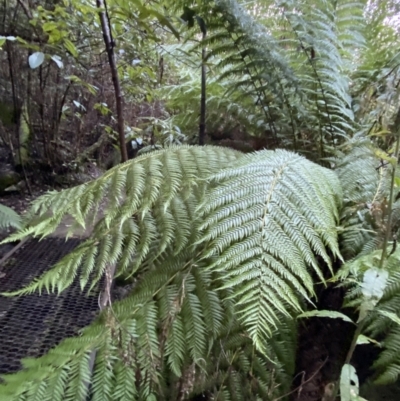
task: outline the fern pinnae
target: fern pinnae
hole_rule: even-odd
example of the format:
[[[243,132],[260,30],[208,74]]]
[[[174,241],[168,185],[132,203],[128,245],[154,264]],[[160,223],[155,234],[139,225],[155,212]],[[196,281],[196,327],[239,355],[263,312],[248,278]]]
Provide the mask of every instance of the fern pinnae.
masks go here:
[[[205,325],[210,336],[217,334],[222,323],[223,317],[223,310],[220,304],[219,298],[215,295],[213,291],[208,290],[210,283],[210,279],[211,275],[210,272],[204,271],[201,269],[193,269],[193,277],[194,275],[196,293],[202,308]]]
[[[55,371],[53,375],[49,379],[49,384],[47,387],[47,391],[41,401],[63,401],[64,394],[67,383],[68,373],[67,368],[66,370],[64,366]]]
[[[174,243],[175,255],[179,254],[185,247],[189,242],[191,235],[193,227],[191,223],[192,219],[189,210],[191,207],[191,199],[189,202],[185,202],[179,197],[174,197],[171,202],[171,211],[172,219],[176,222],[178,229],[173,233],[175,234]]]
[[[125,364],[122,358],[117,361],[114,368],[114,372],[115,382],[112,388],[112,393],[115,401],[137,401],[136,376],[136,370],[134,366],[132,366],[132,358],[129,363],[130,364]]]
[[[182,164],[180,161],[181,154],[180,156],[179,154],[177,160],[172,160],[168,157],[168,153],[164,153],[164,156],[162,160],[162,164],[163,180],[161,188],[162,200],[163,205],[164,203],[164,213],[169,206],[171,201],[177,194],[181,188],[183,180],[182,171],[182,166],[186,163]],[[187,180],[188,176],[185,177]]]
[[[12,209],[4,205],[0,204],[0,230],[6,228],[10,227],[17,228],[17,229],[21,228],[21,217]]]
[[[135,256],[135,252],[138,241],[138,236],[132,228],[131,232],[125,236],[124,247],[123,247],[121,256],[119,260],[115,276],[117,277],[120,275],[126,274],[128,267],[130,267],[133,260]]]
[[[112,176],[108,191],[108,200],[106,208],[104,212],[104,221],[108,229],[115,218],[120,212],[121,203],[125,197],[126,171],[121,170],[117,170],[113,176]]]
[[[162,254],[166,250],[169,245],[174,242],[175,238],[175,234],[179,229],[178,222],[174,219],[169,207],[160,204],[158,210],[166,209],[161,213],[156,210],[153,213],[156,223],[157,228],[159,232],[158,245],[158,250],[154,257],[155,258]]]
[[[70,380],[64,396],[64,401],[84,401],[88,394],[88,388],[87,383],[90,383],[91,379],[91,373],[89,367],[90,352],[75,357],[70,366],[70,370],[69,374]]]
[[[121,228],[112,233],[111,238],[112,243],[111,244],[111,250],[108,257],[107,256],[108,262],[108,264],[116,264],[120,259],[122,254],[126,236],[125,232],[124,234]]]
[[[112,388],[111,383],[113,382],[114,378],[113,366],[115,362],[115,358],[112,354],[116,352],[112,348],[111,339],[107,335],[101,349],[97,352],[94,368],[94,372],[93,377],[91,382],[92,388],[92,401],[107,401],[111,399],[111,394]]]
[[[258,263],[258,271],[253,270],[254,274],[249,274],[250,266],[242,265],[240,269],[232,272],[228,272],[221,277],[222,281],[227,283],[219,288],[222,289],[233,287],[239,287],[240,284],[244,283],[250,279],[254,281],[258,278],[266,283],[271,283],[267,291],[270,293],[277,293],[277,296],[289,305],[294,310],[300,310],[298,302],[296,300],[296,296],[290,286],[275,272],[271,271],[273,269],[265,269],[263,263]],[[307,294],[298,281],[296,279],[298,285],[292,283],[293,287],[301,290],[299,291],[302,295],[307,297]],[[253,265],[253,261],[248,263]],[[239,295],[240,291],[236,293]],[[266,288],[269,285],[265,285]]]
[[[44,395],[46,391],[47,386],[47,382],[45,381],[40,383],[35,386],[30,386],[32,387],[28,389],[26,396],[33,401],[42,401],[44,397]]]
[[[147,377],[148,383],[144,382],[144,387],[151,387],[153,383],[158,385],[160,379],[159,375],[160,359],[159,339],[157,330],[158,326],[157,304],[153,301],[148,301],[137,313],[137,336],[138,336],[136,345],[137,357],[137,362],[139,365],[142,372],[142,376]]]
[[[185,297],[182,307],[182,312],[186,317],[184,322],[185,334],[190,354],[194,362],[201,365],[204,363],[204,357],[206,349],[206,328],[204,324],[204,320],[201,305],[197,295],[189,291]],[[187,286],[190,283],[186,283]]]
[[[165,350],[168,364],[174,374],[178,377],[180,377],[182,373],[183,362],[185,358],[186,348],[187,347],[184,334],[184,329],[181,316],[177,315],[172,322],[165,346]]]

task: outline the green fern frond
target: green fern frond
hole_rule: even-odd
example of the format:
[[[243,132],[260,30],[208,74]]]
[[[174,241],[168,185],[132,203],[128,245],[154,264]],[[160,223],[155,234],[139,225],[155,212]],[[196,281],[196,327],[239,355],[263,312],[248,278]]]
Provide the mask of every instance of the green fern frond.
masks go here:
[[[225,301],[224,311],[217,315],[225,321],[216,332],[207,327],[201,319],[205,309],[195,294],[196,289],[194,276],[189,280],[190,271],[193,267],[188,267],[179,278],[174,278],[167,288],[185,288],[176,299],[176,290],[159,292],[159,305],[167,305],[168,299],[174,300],[169,309],[173,318],[169,321],[170,327],[161,329],[158,308],[146,288],[140,288],[124,300],[116,303],[105,311],[91,326],[83,330],[81,336],[65,340],[46,355],[37,359],[29,359],[24,362],[24,370],[12,375],[4,376],[5,381],[0,387],[1,400],[14,401],[22,395],[29,401],[33,401],[33,394],[41,394],[42,399],[50,399],[50,393],[54,394],[55,399],[85,399],[89,396],[95,400],[107,400],[111,394],[114,401],[140,400],[151,395],[175,401],[174,389],[182,377],[176,373],[194,369],[196,387],[192,391],[219,393],[223,388],[228,396],[240,396],[244,399],[253,399],[255,394],[280,393],[270,387],[271,379],[281,368],[272,364],[254,349],[253,343],[235,318],[235,312],[226,310],[226,306],[234,307],[233,303]],[[209,273],[205,272],[202,286],[209,292],[213,287],[213,280],[209,279]],[[275,377],[277,381],[286,391],[291,379],[284,375]],[[161,377],[160,372],[161,354],[166,358],[168,370]],[[259,387],[249,386],[248,379],[250,373],[260,383]],[[236,375],[242,386],[229,379],[230,374]],[[269,350],[269,358],[276,359],[272,346]],[[91,357],[95,357],[92,372],[89,361]],[[170,381],[168,389],[164,390],[166,377]],[[178,302],[182,302],[182,308],[176,309]],[[155,271],[149,271],[146,275],[155,275]],[[166,342],[158,341],[167,335]],[[286,336],[282,330],[280,336]],[[197,274],[202,275],[202,269]]]
[[[21,226],[21,217],[12,209],[4,205],[0,204],[0,230],[11,227],[19,229]]]
[[[278,314],[287,315],[290,309],[299,310],[300,306],[294,293],[298,292],[307,297],[313,293],[313,281],[307,267],[311,268],[324,280],[314,254],[320,255],[328,266],[332,263],[324,247],[329,247],[335,255],[339,255],[336,230],[337,208],[341,201],[341,189],[335,174],[315,165],[303,158],[284,151],[264,151],[243,157],[237,167],[224,170],[213,176],[212,183],[215,188],[208,193],[207,200],[202,207],[204,221],[201,227],[205,232],[200,242],[207,244],[203,258],[211,258],[209,269],[222,274],[223,288],[235,288],[233,296],[240,307],[241,317],[255,344],[262,349],[262,345],[279,321]]]
[[[341,212],[342,231],[340,238],[341,250],[345,258],[349,260],[357,256],[368,255],[380,245],[380,236],[379,225],[383,223],[386,216],[378,213],[382,206],[385,199],[388,195],[390,173],[388,168],[379,168],[380,161],[376,154],[376,150],[370,141],[357,139],[347,145],[344,153],[339,153],[337,158],[332,159],[344,192],[344,206]]]
[[[21,293],[27,293],[38,290],[61,291],[70,285],[78,273],[79,268],[83,265],[83,270],[79,273],[82,288],[86,285],[90,277],[93,286],[98,282],[110,264],[118,264],[117,274],[132,275],[145,260],[156,260],[168,246],[175,245],[175,252],[178,252],[194,240],[195,231],[191,224],[198,197],[203,195],[206,178],[212,173],[231,164],[241,156],[238,152],[224,148],[210,147],[179,147],[150,153],[116,167],[95,181],[60,192],[50,192],[34,202],[30,215],[32,221],[23,229],[6,240],[10,241],[23,238],[29,235],[46,237],[55,231],[64,218],[71,216],[77,224],[84,228],[91,222],[95,222],[92,236],[76,248],[70,255],[59,262],[38,281],[25,288]]]
[[[97,400],[107,399],[111,393],[116,400],[155,398],[175,400],[182,385],[188,393],[202,392],[247,400],[261,398],[288,390],[293,369],[296,328],[292,318],[301,308],[300,297],[307,299],[313,294],[312,274],[322,275],[316,256],[330,267],[331,260],[326,248],[339,257],[336,228],[342,191],[335,174],[295,154],[284,151],[266,151],[245,155],[212,147],[181,147],[152,153],[117,167],[96,181],[65,192],[48,194],[34,205],[34,212],[54,225],[53,216],[46,217],[46,209],[63,204],[67,211],[53,210],[55,222],[71,211],[85,223],[91,212],[87,201],[96,212],[105,198],[105,208],[91,236],[41,278],[20,292],[30,292],[36,289],[63,290],[77,274],[83,283],[98,281],[111,262],[117,264],[117,271],[133,278],[135,286],[128,296],[105,310],[80,336],[66,340],[41,358],[26,361],[22,372],[6,377],[0,388],[0,399],[16,401],[20,396],[32,401],[33,392],[48,400],[50,390],[60,399],[83,399],[89,395]],[[47,234],[46,224],[39,220],[26,229],[32,233]],[[123,171],[135,171],[136,177],[120,178]],[[259,385],[253,386],[248,380],[250,372]],[[292,351],[282,345],[291,343]],[[94,356],[93,372],[89,367]],[[114,202],[114,211],[107,202]]]

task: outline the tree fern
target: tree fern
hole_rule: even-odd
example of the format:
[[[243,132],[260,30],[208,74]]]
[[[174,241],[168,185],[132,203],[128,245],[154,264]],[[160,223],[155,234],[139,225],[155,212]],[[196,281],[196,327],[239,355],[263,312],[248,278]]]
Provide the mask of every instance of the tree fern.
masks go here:
[[[349,74],[355,72],[360,60],[349,59],[354,53],[362,54],[366,42],[364,34],[366,25],[365,13],[366,5],[364,1],[319,1],[311,5],[305,1],[268,1],[261,4],[248,3],[235,0],[216,0],[212,17],[202,4],[183,0],[177,3],[192,7],[205,18],[208,30],[207,39],[194,45],[194,51],[207,45],[207,57],[211,75],[219,79],[226,89],[225,96],[229,96],[234,103],[249,109],[254,121],[247,121],[257,136],[264,136],[275,145],[309,153],[311,158],[317,149],[322,156],[330,146],[337,146],[352,135],[357,127],[349,85]],[[182,90],[186,96],[185,84],[175,84],[176,91]],[[185,127],[188,112],[178,118]],[[221,114],[230,116],[230,112],[223,108]]]
[[[279,319],[276,311],[286,315],[290,307],[299,309],[294,293],[298,292],[306,296],[313,292],[313,281],[306,267],[310,265],[323,280],[322,274],[314,255],[319,254],[329,267],[331,260],[325,250],[325,244],[338,256],[335,227],[341,190],[335,175],[327,170],[321,169],[302,158],[283,151],[272,152],[264,151],[241,159],[242,166],[225,170],[212,178],[217,186],[207,197],[207,203],[203,206],[204,220],[202,228],[206,230],[201,242],[208,243],[205,256],[211,258],[210,268],[222,274],[224,287],[237,288],[237,301],[241,308],[243,320],[256,344],[260,347]],[[235,200],[231,197],[235,190]],[[280,250],[285,249],[284,255]],[[318,205],[314,202],[319,199]]]
[[[0,399],[7,401],[23,397],[30,401],[34,392],[48,400],[51,391],[58,397],[84,399],[89,393],[95,400],[141,400],[149,397],[175,400],[206,392],[216,397],[255,399],[288,392],[295,354],[284,348],[283,344],[295,345],[295,327],[292,316],[301,310],[302,299],[308,299],[313,293],[313,273],[323,278],[316,255],[330,267],[331,261],[326,249],[338,257],[336,226],[342,192],[335,174],[292,153],[284,151],[265,151],[245,156],[233,151],[206,146],[173,148],[147,154],[115,168],[91,183],[58,193],[47,194],[34,204],[31,214],[33,219],[13,238],[49,234],[68,213],[79,223],[86,226],[89,217],[97,222],[90,238],[37,281],[21,290],[20,294],[46,289],[60,291],[70,285],[74,276],[79,275],[83,283],[91,280],[94,285],[111,263],[117,265],[117,274],[135,279],[135,289],[124,299],[105,309],[96,321],[86,328],[79,337],[68,339],[39,359],[25,361],[23,371],[5,378],[5,383],[0,386]],[[105,210],[94,220],[93,215],[102,205]],[[94,354],[93,372],[88,361]]]

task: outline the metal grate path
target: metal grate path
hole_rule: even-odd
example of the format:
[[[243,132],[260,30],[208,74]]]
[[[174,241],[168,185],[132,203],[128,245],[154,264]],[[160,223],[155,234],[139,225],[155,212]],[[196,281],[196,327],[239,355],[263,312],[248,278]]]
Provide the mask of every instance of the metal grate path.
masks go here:
[[[89,296],[81,292],[78,281],[58,296],[53,294],[35,294],[19,297],[6,297],[0,296],[0,374],[11,373],[21,369],[20,358],[41,356],[63,339],[77,334],[80,329],[91,323],[99,310],[98,304],[99,290],[94,291]],[[21,288],[50,268],[65,255],[71,251],[79,244],[80,240],[72,239],[67,241],[57,238],[51,238],[42,241],[32,240],[28,242],[0,267],[0,292],[7,292]]]

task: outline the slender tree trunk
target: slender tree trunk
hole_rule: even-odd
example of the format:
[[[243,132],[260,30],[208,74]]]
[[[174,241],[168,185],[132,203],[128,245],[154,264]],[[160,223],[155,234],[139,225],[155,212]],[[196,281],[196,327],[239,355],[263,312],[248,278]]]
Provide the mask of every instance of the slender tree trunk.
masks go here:
[[[10,42],[7,42],[7,54],[10,78],[12,90],[14,119],[16,116],[18,118],[15,124],[15,134],[17,139],[18,153],[18,157],[20,165],[22,170],[25,183],[28,190],[28,194],[32,196],[31,188],[27,176],[25,166],[25,160],[23,160],[21,149],[22,143],[21,145],[20,131],[20,124],[23,117],[22,110],[20,106],[20,101],[18,100],[18,96],[14,76],[12,54],[12,46]]]
[[[106,5],[105,0],[96,0],[96,4],[99,11],[99,16],[101,24],[103,36],[110,66],[116,101],[116,107],[118,126],[118,131],[121,154],[121,161],[124,162],[128,160],[127,148],[126,148],[124,128],[124,121],[122,103],[122,96],[120,83],[115,59],[114,50],[115,43],[112,39],[111,28],[106,11]]]
[[[206,55],[206,50],[205,45],[202,50],[202,55],[201,78],[201,96],[200,113],[199,136],[199,145],[204,145],[205,141],[206,131],[206,65],[205,61]],[[203,41],[206,37],[206,33],[207,32],[203,31]]]

